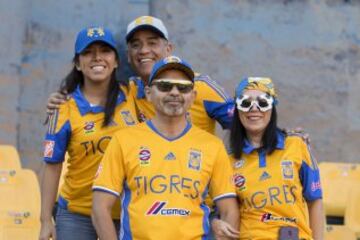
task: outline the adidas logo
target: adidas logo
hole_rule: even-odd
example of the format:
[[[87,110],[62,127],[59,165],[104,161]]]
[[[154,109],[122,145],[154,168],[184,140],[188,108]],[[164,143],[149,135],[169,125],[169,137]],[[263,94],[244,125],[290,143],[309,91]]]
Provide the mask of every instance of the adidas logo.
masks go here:
[[[260,177],[260,179],[258,180],[263,181],[267,179],[271,178],[271,177],[265,170]]]
[[[175,160],[176,159],[175,155],[171,152],[169,152],[165,157],[164,159],[167,160]]]

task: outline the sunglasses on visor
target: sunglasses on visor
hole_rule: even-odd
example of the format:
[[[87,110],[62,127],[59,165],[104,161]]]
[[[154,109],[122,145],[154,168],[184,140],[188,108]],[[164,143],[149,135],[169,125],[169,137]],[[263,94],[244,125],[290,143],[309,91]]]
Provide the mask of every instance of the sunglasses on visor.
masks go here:
[[[251,97],[247,95],[243,95],[237,98],[236,101],[237,109],[243,112],[249,112],[252,108],[252,107],[256,106],[261,112],[265,112],[273,108],[274,98],[267,94],[264,94],[259,96],[255,99],[252,99]]]
[[[159,91],[164,92],[170,92],[173,88],[175,85],[176,87],[180,93],[188,93],[193,90],[194,86],[193,82],[189,81],[190,80],[172,79],[155,79],[151,84],[151,86],[156,86]]]

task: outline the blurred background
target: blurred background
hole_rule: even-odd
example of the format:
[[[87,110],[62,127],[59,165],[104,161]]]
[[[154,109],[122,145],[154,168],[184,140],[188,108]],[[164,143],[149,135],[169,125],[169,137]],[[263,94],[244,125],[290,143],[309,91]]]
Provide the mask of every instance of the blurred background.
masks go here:
[[[65,0],[60,1],[38,0],[0,0],[0,144],[12,144],[18,149],[23,167],[32,169],[39,174],[42,162],[42,143],[46,127],[42,125],[46,116],[45,110],[47,99],[50,93],[56,91],[62,79],[69,71],[77,32],[84,27],[94,25],[102,25],[111,29],[116,35],[122,55],[122,77],[126,78],[131,73],[127,65],[124,36],[127,24],[136,17],[143,15],[153,15],[163,20],[176,47],[175,53],[191,62],[197,71],[209,75],[233,95],[234,86],[245,76],[267,76],[272,78],[278,90],[280,102],[279,106],[280,126],[290,128],[301,126],[310,134],[314,153],[319,162],[360,162],[360,0],[196,0],[167,1],[161,0]]]

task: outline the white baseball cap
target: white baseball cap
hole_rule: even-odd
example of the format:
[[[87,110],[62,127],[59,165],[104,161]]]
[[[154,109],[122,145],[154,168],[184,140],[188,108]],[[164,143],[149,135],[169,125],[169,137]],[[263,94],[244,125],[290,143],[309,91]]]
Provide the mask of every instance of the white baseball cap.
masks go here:
[[[167,41],[168,39],[168,33],[166,28],[161,20],[157,18],[150,16],[142,16],[137,18],[133,21],[127,26],[126,41],[128,42],[132,37],[135,32],[140,29],[148,29],[153,31],[160,35],[161,37],[166,39]]]

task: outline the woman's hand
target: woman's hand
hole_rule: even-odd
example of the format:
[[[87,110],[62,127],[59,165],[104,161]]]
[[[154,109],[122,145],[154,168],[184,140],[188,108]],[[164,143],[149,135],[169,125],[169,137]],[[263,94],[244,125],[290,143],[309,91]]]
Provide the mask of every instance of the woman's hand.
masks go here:
[[[41,223],[41,229],[40,231],[39,240],[50,240],[48,239],[56,240],[56,230],[54,225],[52,221],[53,220],[48,220]]]
[[[215,219],[211,222],[213,233],[214,233],[215,239],[219,240],[230,239],[239,239],[239,234],[240,234],[238,230],[234,229],[231,225],[226,222],[219,219]]]

